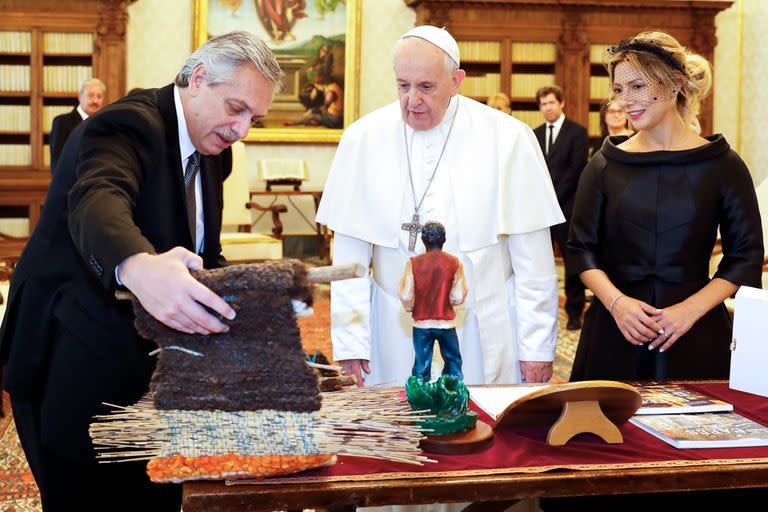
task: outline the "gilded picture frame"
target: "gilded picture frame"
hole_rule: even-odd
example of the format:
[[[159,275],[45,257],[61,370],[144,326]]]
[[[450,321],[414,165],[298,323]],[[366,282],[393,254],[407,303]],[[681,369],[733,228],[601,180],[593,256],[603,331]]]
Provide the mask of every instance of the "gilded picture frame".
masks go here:
[[[282,94],[277,95],[262,127],[252,128],[244,141],[265,142],[338,143],[344,128],[359,117],[359,92],[361,0],[315,0],[304,2],[292,0],[195,0],[193,44],[195,49],[212,37],[233,30],[247,30],[264,39],[273,51],[286,74],[286,84]]]

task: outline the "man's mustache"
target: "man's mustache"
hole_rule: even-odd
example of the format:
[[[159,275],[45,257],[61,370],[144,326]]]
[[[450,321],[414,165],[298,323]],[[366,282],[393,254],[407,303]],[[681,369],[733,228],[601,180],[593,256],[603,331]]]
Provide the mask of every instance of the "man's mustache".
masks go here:
[[[214,130],[214,132],[228,142],[233,143],[242,138],[233,131],[229,129],[225,130]]]

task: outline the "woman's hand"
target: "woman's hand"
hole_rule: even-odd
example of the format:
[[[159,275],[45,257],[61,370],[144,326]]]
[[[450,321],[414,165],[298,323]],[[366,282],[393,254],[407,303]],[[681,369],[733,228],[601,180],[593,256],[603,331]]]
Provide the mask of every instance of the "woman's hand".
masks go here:
[[[658,336],[662,328],[655,319],[653,315],[660,315],[662,311],[642,301],[626,296],[622,296],[614,301],[613,308],[611,313],[617,325],[627,341],[634,345],[641,345],[654,339]]]
[[[651,343],[648,348],[651,350],[661,345],[659,352],[663,352],[670,348],[677,340],[687,332],[700,317],[694,308],[682,302],[663,309],[651,317],[661,328],[658,338]]]

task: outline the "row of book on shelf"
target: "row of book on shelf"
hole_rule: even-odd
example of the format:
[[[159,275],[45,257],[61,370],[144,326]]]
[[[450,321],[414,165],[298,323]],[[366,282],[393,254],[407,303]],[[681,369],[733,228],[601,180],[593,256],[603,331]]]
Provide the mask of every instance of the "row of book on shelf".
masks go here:
[[[81,82],[88,79],[92,78],[92,70],[91,66],[44,66],[43,71],[44,92],[77,92]]]
[[[93,51],[93,41],[94,37],[92,33],[70,33],[48,32],[43,34],[43,49],[45,54],[91,54]]]
[[[646,432],[679,449],[696,448],[722,448],[760,446],[768,446],[768,428],[735,412],[732,404],[706,395],[682,385],[668,384],[638,387],[643,402],[629,422]],[[542,389],[548,385],[533,385],[535,386],[469,387],[471,400],[495,421],[505,414],[511,405]]]
[[[9,31],[0,31],[0,53],[31,53],[31,32]]]
[[[31,165],[31,146],[28,144],[0,144],[0,165],[19,166],[26,166]]]
[[[533,100],[539,88],[555,84],[555,79],[553,74],[511,74],[511,94],[513,98],[528,98]],[[499,73],[485,73],[487,74],[476,76],[467,76],[462,83],[460,90],[463,95],[470,96],[491,96],[501,90],[501,81]]]
[[[42,107],[43,117],[43,129],[45,133],[50,132],[52,124],[53,118],[54,118],[60,115],[68,113],[72,110],[73,106],[49,106],[47,105]]]
[[[513,63],[555,63],[557,58],[555,43],[527,42],[515,42],[511,46]],[[458,41],[461,60],[475,62],[499,62],[501,58],[501,45],[499,41]],[[610,55],[611,45],[590,44],[589,61],[593,64],[603,64]]]
[[[0,105],[0,132],[13,132],[26,133],[30,131],[30,126],[31,108],[27,105]],[[50,132],[52,124],[53,118],[59,115],[68,113],[72,110],[72,106],[49,106],[47,105],[42,108],[43,131],[46,133]]]
[[[0,233],[11,236],[18,237],[26,237],[30,235],[29,226],[29,218],[4,218],[6,217],[0,219]]]
[[[30,132],[30,119],[31,111],[30,106],[26,105],[0,105],[0,132]]]
[[[23,65],[0,64],[0,91],[15,92],[28,92],[30,89],[30,67]]]
[[[43,35],[43,52],[50,55],[63,54],[91,54],[93,51],[93,33],[45,32]],[[31,53],[31,33],[27,31],[0,31],[0,53]]]
[[[553,74],[539,73],[516,73],[511,75],[511,96],[515,98],[534,98],[539,88],[555,84],[555,78]],[[488,73],[477,76],[467,76],[461,84],[461,93],[468,96],[490,96],[501,90],[501,81],[499,73]],[[590,81],[590,98],[597,99],[606,99],[610,93],[610,82],[608,76],[591,76]]]
[[[554,63],[556,59],[556,45],[552,43],[522,42],[512,43],[512,58],[515,63]],[[501,58],[501,45],[499,41],[458,41],[461,61],[480,62],[499,62]]]
[[[77,92],[81,82],[92,77],[92,66],[43,66],[43,88],[45,92]],[[30,92],[30,66],[0,64],[0,91],[13,92]]]

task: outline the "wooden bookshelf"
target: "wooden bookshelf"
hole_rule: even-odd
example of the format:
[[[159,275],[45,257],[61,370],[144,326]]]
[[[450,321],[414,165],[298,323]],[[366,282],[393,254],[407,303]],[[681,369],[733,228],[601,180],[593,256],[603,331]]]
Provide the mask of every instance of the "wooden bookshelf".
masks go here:
[[[48,138],[53,117],[71,110],[77,103],[77,91],[81,80],[96,76],[106,84],[106,104],[125,94],[125,36],[127,20],[127,5],[136,0],[71,0],[64,2],[53,0],[2,0],[3,15],[0,19],[0,217],[21,215],[29,219],[29,230],[34,228],[50,182]]]
[[[446,27],[459,42],[462,53],[462,65],[470,77],[490,73],[473,53],[465,66],[463,44],[481,41],[498,42],[499,52],[493,55],[493,66],[500,74],[501,91],[511,97],[513,114],[534,127],[544,122],[537,110],[534,86],[548,74],[564,90],[566,115],[587,127],[608,92],[605,82],[607,75],[602,65],[601,53],[606,47],[652,27],[658,27],[672,34],[688,47],[712,61],[716,42],[714,18],[718,12],[731,6],[732,0],[552,0],[545,2],[532,2],[528,0],[404,0],[405,4],[416,10],[416,25],[428,24]],[[712,129],[712,95],[703,106],[700,118],[703,134],[710,134]],[[475,99],[483,100],[483,94],[474,94]]]

